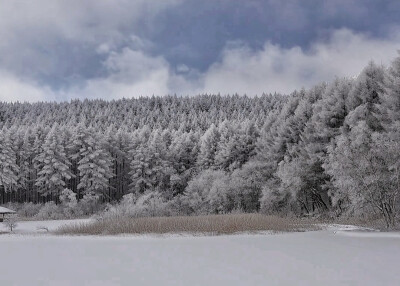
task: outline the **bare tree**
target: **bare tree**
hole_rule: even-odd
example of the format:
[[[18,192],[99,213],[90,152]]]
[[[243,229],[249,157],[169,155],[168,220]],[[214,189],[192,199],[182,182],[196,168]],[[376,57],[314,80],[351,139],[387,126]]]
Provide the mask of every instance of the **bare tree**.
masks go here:
[[[18,221],[18,217],[16,215],[12,215],[10,216],[6,218],[5,217],[4,223],[6,227],[11,231],[9,232],[13,232],[13,231],[17,226]]]

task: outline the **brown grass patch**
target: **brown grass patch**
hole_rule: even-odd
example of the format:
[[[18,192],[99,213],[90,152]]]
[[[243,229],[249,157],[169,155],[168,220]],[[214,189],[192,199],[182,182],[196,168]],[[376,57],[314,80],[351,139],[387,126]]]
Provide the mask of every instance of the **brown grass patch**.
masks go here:
[[[64,235],[105,235],[128,234],[143,234],[190,233],[197,234],[201,233],[218,235],[219,234],[228,234],[244,232],[258,232],[262,231],[287,232],[311,230],[315,230],[319,229],[316,225],[305,222],[301,220],[289,218],[283,218],[275,216],[267,216],[259,214],[230,214],[226,215],[190,216],[180,217],[157,217],[135,218],[121,218],[69,225],[62,226],[54,233]]]

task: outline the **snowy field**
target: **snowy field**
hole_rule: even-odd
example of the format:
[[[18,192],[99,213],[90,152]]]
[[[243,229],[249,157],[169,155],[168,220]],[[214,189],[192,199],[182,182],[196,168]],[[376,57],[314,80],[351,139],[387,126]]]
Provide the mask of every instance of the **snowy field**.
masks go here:
[[[396,233],[384,233],[343,230],[338,226],[333,226],[323,231],[298,233],[216,236],[212,237],[170,236],[67,237],[40,234],[35,236],[37,226],[47,226],[50,230],[69,221],[56,221],[54,222],[22,222],[18,228],[20,234],[0,234],[0,285],[184,285],[366,285],[399,285],[400,277],[400,235]]]
[[[63,225],[74,223],[80,223],[89,222],[91,219],[78,219],[74,220],[60,220],[38,221],[21,221],[17,223],[17,227],[14,231],[15,234],[41,234],[53,231],[59,227]],[[4,223],[0,223],[0,232],[8,232],[8,230],[5,226]]]

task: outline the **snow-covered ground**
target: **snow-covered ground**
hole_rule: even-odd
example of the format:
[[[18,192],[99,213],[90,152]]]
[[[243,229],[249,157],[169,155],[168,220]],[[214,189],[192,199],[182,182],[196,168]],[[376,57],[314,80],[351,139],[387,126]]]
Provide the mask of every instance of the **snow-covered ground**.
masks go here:
[[[212,237],[170,236],[62,237],[50,235],[0,235],[0,285],[154,285],[308,285],[399,285],[400,277],[400,235],[392,234],[349,231],[342,227],[336,226],[323,231],[296,233],[219,236]],[[23,234],[26,225],[32,230],[41,225],[53,228],[68,221],[58,222],[27,222],[20,226],[20,230]]]
[[[60,226],[68,224],[81,223],[89,222],[91,219],[79,219],[75,220],[59,220],[37,221],[21,221],[17,223],[17,226],[13,232],[16,234],[34,234],[45,233],[56,230]],[[0,223],[0,232],[9,232],[4,223]]]

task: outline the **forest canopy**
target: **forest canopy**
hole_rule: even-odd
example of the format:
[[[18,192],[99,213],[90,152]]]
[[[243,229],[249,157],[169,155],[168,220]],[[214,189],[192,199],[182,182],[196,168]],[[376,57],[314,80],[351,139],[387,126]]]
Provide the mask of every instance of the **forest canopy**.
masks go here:
[[[153,203],[156,208],[168,209],[168,214],[211,214],[237,211],[303,215],[354,216],[379,215],[389,227],[395,225],[400,211],[399,197],[400,169],[400,56],[388,68],[371,62],[356,78],[337,78],[329,83],[321,83],[308,90],[302,89],[289,95],[267,94],[258,97],[213,95],[149,97],[115,100],[74,100],[70,102],[0,103],[0,203],[14,202],[57,203],[71,196],[80,201],[125,202],[131,200]]]

